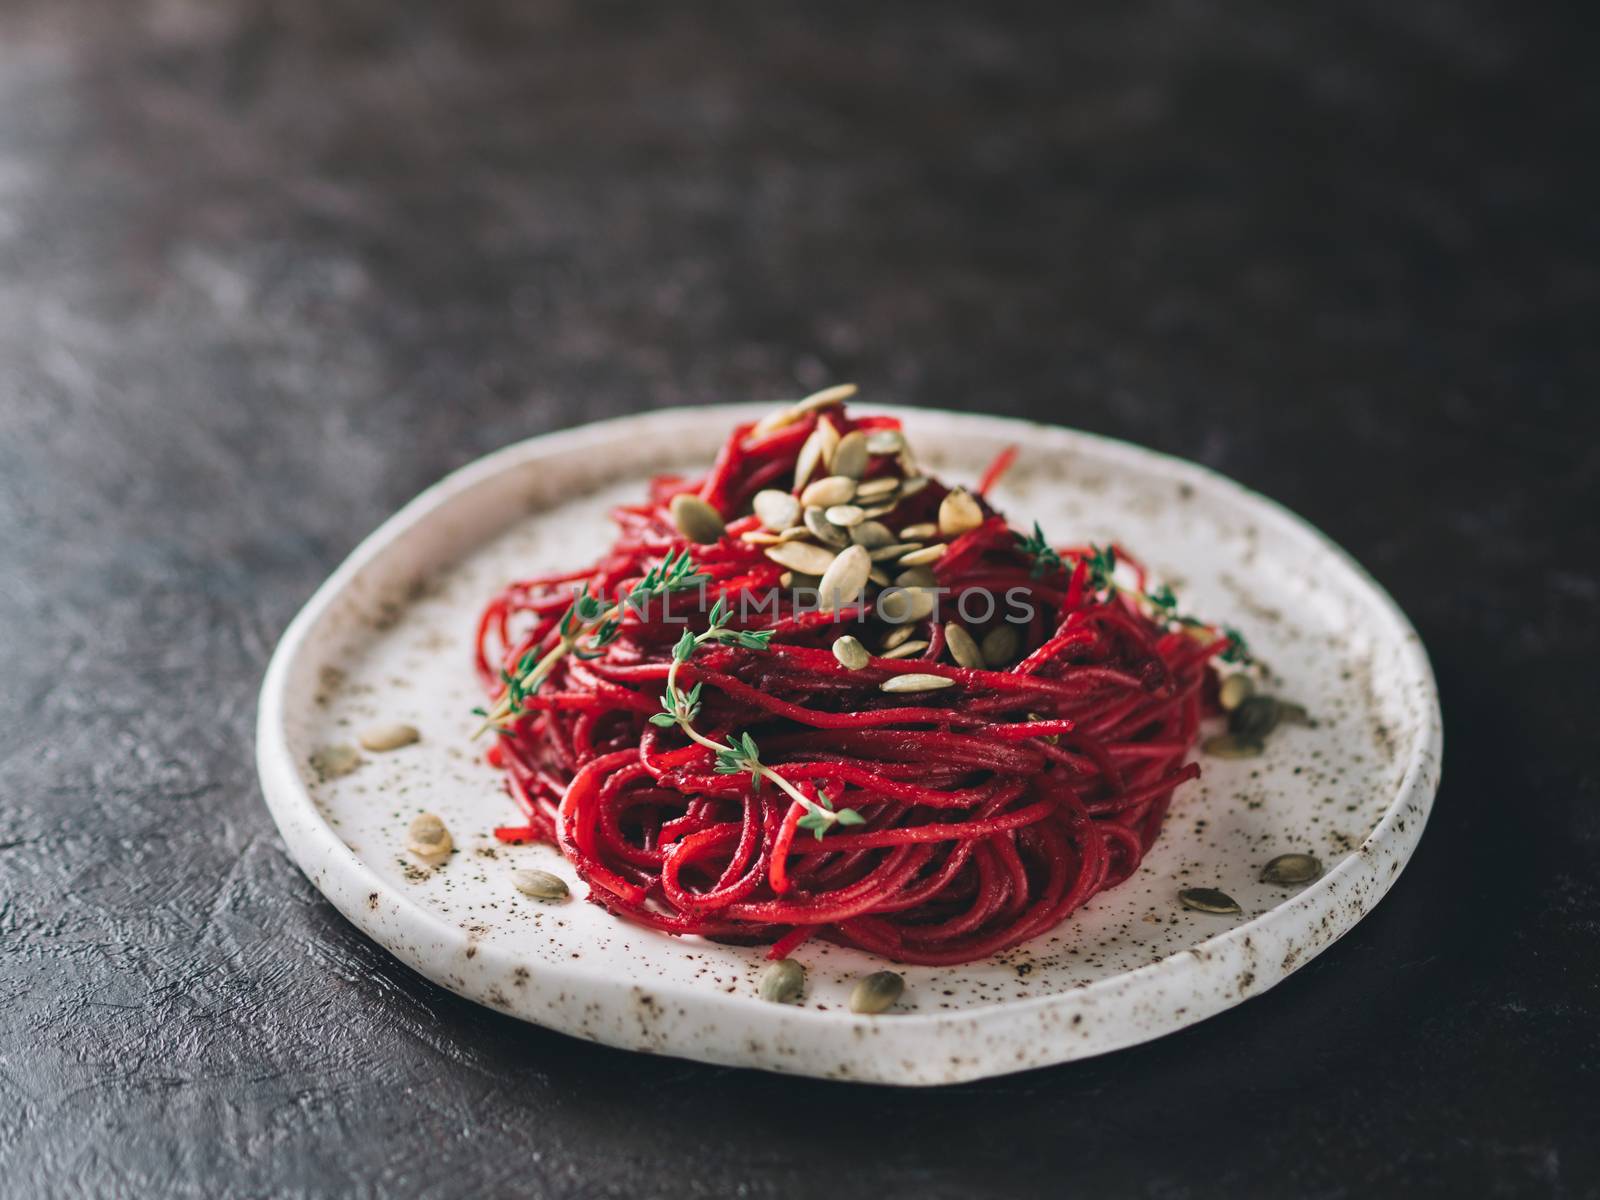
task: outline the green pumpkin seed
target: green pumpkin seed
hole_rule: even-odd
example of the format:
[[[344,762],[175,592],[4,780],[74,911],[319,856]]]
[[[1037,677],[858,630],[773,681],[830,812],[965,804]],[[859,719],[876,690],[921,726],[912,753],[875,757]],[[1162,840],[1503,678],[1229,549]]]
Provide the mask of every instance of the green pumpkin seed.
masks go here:
[[[924,542],[938,535],[938,526],[930,522],[925,522],[912,525],[902,529],[900,535],[903,540]]]
[[[801,517],[801,504],[791,493],[774,489],[766,489],[757,493],[753,500],[753,508],[756,515],[765,528],[774,532],[781,532],[797,524]]]
[[[904,624],[892,628],[883,638],[881,644],[885,651],[893,649],[908,640],[915,631],[915,626],[911,624]]]
[[[864,645],[854,636],[845,635],[836,639],[832,646],[832,652],[837,661],[848,670],[855,671],[866,667],[870,659],[870,654]]]
[[[924,619],[931,614],[935,606],[936,595],[932,589],[919,587],[905,587],[887,590],[878,597],[877,614],[883,621],[892,624],[906,624]]]
[[[955,622],[947,622],[944,628],[947,647],[953,660],[960,666],[977,669],[981,669],[987,664],[977,643],[963,626]]]
[[[1225,915],[1238,914],[1242,911],[1239,905],[1232,897],[1217,889],[1200,887],[1183,889],[1179,893],[1179,899],[1184,907],[1197,911],[1213,914]]]
[[[851,527],[850,533],[851,539],[857,544],[865,547],[870,551],[894,543],[894,537],[890,530],[880,522],[871,520],[863,520]]]
[[[681,493],[673,498],[669,506],[670,514],[680,533],[691,542],[707,545],[716,543],[725,533],[725,523],[717,510],[697,496],[689,493]]]
[[[894,1005],[904,992],[904,980],[899,974],[891,971],[879,971],[866,976],[859,980],[853,989],[849,999],[850,1010],[856,1014],[872,1015],[881,1014]]]
[[[361,757],[355,749],[347,744],[337,744],[320,748],[310,756],[310,764],[320,780],[336,778],[349,774],[361,765]]]
[[[938,522],[940,533],[947,537],[953,537],[977,527],[984,520],[981,505],[963,488],[956,488],[948,493],[940,503]]]
[[[1290,702],[1279,700],[1279,719],[1281,723],[1309,726],[1313,726],[1317,723],[1303,706]]]
[[[891,650],[887,650],[880,656],[887,659],[901,659],[911,657],[927,649],[930,643],[925,640],[915,640],[913,641],[904,641]]]
[[[911,673],[891,677],[880,684],[880,690],[886,693],[918,693],[944,689],[954,686],[955,681],[944,676],[920,673]]]
[[[906,476],[901,482],[899,490],[899,498],[904,500],[918,493],[926,487],[930,481],[927,477],[916,474],[914,463],[910,461],[908,455],[903,455],[901,459],[902,470]]]
[[[870,552],[874,561],[890,561],[895,560],[906,554],[922,548],[920,543],[905,543],[893,543],[875,548]]]
[[[1233,674],[1224,679],[1219,686],[1219,704],[1226,711],[1230,712],[1236,709],[1247,699],[1255,694],[1255,686],[1253,680],[1245,674]]]
[[[937,580],[932,571],[926,567],[919,566],[907,569],[899,573],[894,580],[895,586],[902,588],[933,588],[937,586]]]
[[[1229,731],[1235,735],[1256,740],[1263,740],[1276,728],[1280,719],[1280,707],[1276,699],[1270,696],[1254,695],[1243,700],[1229,716]]]
[[[806,528],[820,541],[827,545],[840,548],[850,544],[849,532],[828,521],[822,509],[813,506],[806,508],[803,519]]]
[[[512,881],[515,888],[524,895],[541,900],[564,900],[570,895],[569,887],[562,878],[550,872],[537,869],[520,869],[512,873]]]
[[[1261,882],[1283,886],[1296,886],[1309,883],[1320,877],[1324,869],[1319,859],[1312,855],[1301,853],[1291,853],[1275,857],[1266,864],[1260,875]]]
[[[856,484],[853,479],[838,475],[831,475],[810,483],[801,494],[802,503],[807,506],[815,506],[824,509],[833,505],[848,503],[854,496]]]
[[[1208,755],[1221,758],[1240,759],[1260,756],[1264,751],[1264,743],[1258,739],[1228,733],[1209,737],[1201,743],[1201,751]]]
[[[759,997],[765,1001],[775,1003],[789,1003],[799,999],[803,991],[805,980],[805,970],[798,962],[787,958],[772,963],[761,973],[757,989]]]
[[[832,474],[858,480],[865,473],[869,458],[866,435],[858,430],[845,435],[840,441],[829,458],[829,468]]]
[[[1009,624],[1003,624],[990,630],[983,638],[980,647],[985,665],[991,669],[996,669],[1008,665],[1016,658],[1020,645],[1020,636],[1015,627]]]

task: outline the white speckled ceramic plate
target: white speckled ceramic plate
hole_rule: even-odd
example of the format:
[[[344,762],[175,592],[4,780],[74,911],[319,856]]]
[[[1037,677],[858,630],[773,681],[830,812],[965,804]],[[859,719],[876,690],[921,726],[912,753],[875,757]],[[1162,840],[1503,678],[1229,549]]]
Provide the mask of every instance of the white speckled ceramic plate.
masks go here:
[[[1289,512],[1202,468],[1127,445],[1052,427],[961,414],[900,409],[920,458],[943,478],[970,481],[1003,446],[1018,442],[1024,453],[993,498],[1018,524],[1036,518],[1060,541],[1117,538],[1178,587],[1192,611],[1227,615],[1276,674],[1278,692],[1309,707],[1317,725],[1280,729],[1260,760],[1204,760],[1204,779],[1180,789],[1161,837],[1137,874],[1050,933],[1007,954],[958,968],[904,968],[906,996],[882,1017],[852,1016],[844,1004],[853,979],[885,964],[860,952],[811,942],[798,953],[810,975],[803,1004],[781,1007],[755,998],[762,951],[668,936],[626,924],[578,898],[555,907],[521,897],[508,883],[513,868],[538,864],[586,891],[552,847],[499,847],[489,832],[515,813],[470,735],[477,696],[468,650],[478,608],[507,578],[588,563],[610,538],[609,507],[638,497],[650,473],[703,470],[733,422],[766,408],[671,410],[575,429],[515,445],[463,469],[424,493],[370,536],[320,589],[285,634],[267,674],[260,703],[258,757],[264,793],[292,855],[347,918],[420,973],[457,993],[540,1025],[625,1048],[803,1074],[900,1084],[936,1085],[1095,1055],[1182,1028],[1268,989],[1351,928],[1385,893],[1418,842],[1439,777],[1441,726],[1437,695],[1423,647],[1401,612],[1347,555]],[[416,724],[422,741],[389,754],[367,753],[353,773],[320,784],[307,762],[313,752],[387,719]],[[462,848],[440,870],[419,870],[403,853],[407,821],[424,808],[442,815]],[[1290,850],[1318,854],[1328,870],[1298,892],[1258,882],[1264,862]],[[1241,916],[1214,916],[1180,908],[1179,887],[1218,886],[1241,902]]]

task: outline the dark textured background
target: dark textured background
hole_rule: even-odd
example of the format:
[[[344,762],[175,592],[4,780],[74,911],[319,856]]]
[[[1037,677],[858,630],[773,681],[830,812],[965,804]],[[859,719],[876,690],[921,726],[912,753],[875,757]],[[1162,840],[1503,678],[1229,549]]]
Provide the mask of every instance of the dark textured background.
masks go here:
[[[1581,5],[1402,3],[787,4],[398,3],[393,0],[11,0],[0,6],[0,1193],[15,1195],[921,1196],[1101,1194],[1157,1197],[1600,1194],[1600,779],[1596,767],[1600,329],[1600,103]],[[678,402],[777,397],[845,377],[876,398],[1053,419],[1194,457],[1282,500],[1351,548],[1412,614],[1436,661],[1447,714],[1446,782],[1420,852],[1387,901],[1348,938],[1269,995],[1175,1037],[1099,1060],[948,1090],[899,1094],[614,1053],[514,1023],[419,981],[348,927],[288,862],[258,795],[252,764],[253,698],[272,643],[317,582],[388,512],[441,474],[504,442],[585,419]]]

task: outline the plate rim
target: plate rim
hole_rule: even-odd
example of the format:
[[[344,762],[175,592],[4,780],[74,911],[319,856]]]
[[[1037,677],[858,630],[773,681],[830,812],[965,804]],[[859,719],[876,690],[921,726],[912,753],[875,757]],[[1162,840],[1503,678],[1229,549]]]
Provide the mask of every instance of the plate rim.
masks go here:
[[[910,1084],[956,1082],[1096,1055],[1176,1032],[1268,990],[1331,946],[1374,909],[1406,866],[1423,833],[1442,774],[1443,723],[1436,678],[1420,635],[1392,597],[1353,556],[1321,530],[1280,503],[1208,466],[1116,438],[1029,419],[916,406],[873,404],[872,410],[905,418],[932,417],[1025,442],[1030,433],[1068,439],[1106,461],[1133,462],[1176,482],[1197,482],[1247,502],[1258,516],[1336,559],[1372,598],[1402,649],[1403,676],[1426,688],[1426,718],[1405,752],[1405,767],[1382,816],[1363,840],[1313,884],[1252,918],[1144,965],[1048,995],[989,1002],[955,1012],[918,1012],[876,1017],[775,1005],[770,1015],[789,1029],[889,1024],[896,1033],[968,1030],[1073,1004],[1092,1005],[1109,992],[1143,989],[1184,973],[1209,970],[1208,964],[1307,907],[1332,913],[1332,933],[1303,952],[1287,970],[1273,964],[1236,998],[1194,1008],[1123,1038],[1110,1037],[1015,1064],[943,1072],[936,1078],[891,1078],[866,1071],[849,1074],[854,1081]],[[268,663],[258,701],[255,760],[265,801],[294,861],[310,881],[357,929],[424,976],[477,1004],[495,1005],[426,962],[383,928],[358,904],[342,903],[323,875],[330,858],[352,875],[359,892],[378,893],[437,944],[463,941],[464,931],[384,880],[347,845],[319,811],[289,749],[286,722],[291,668],[319,623],[361,572],[435,510],[496,475],[597,442],[701,417],[727,423],[758,418],[773,409],[771,404],[742,402],[660,408],[571,426],[522,439],[457,467],[411,499],[360,541],[312,594],[285,629]],[[701,993],[657,980],[649,990],[716,1009],[744,1012],[748,1000],[712,990]],[[815,1075],[820,1073],[792,1062],[754,1061],[747,1054],[714,1059],[704,1052],[683,1052],[685,1057]],[[1363,869],[1367,849],[1385,842],[1399,858],[1394,870]],[[1349,892],[1359,876],[1373,886],[1347,904],[1335,902],[1334,893]],[[598,975],[575,966],[563,968],[568,979],[597,980]],[[596,1040],[610,1040],[541,1020],[531,1023]],[[674,1054],[672,1047],[618,1042],[627,1048]],[[1407,827],[1396,826],[1414,808],[1417,819]],[[637,982],[608,986],[639,992]]]

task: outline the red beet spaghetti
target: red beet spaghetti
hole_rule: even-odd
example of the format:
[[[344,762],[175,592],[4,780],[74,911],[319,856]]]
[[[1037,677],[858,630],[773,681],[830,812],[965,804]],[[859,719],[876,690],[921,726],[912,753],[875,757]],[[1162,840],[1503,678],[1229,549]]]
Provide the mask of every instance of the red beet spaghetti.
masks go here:
[[[814,935],[907,963],[956,964],[999,952],[1055,927],[1092,896],[1129,878],[1157,836],[1176,787],[1200,773],[1188,759],[1214,692],[1213,656],[1239,653],[1238,636],[1178,615],[1170,589],[1148,590],[1144,570],[1117,547],[1052,547],[1038,526],[1020,535],[982,497],[1016,457],[1008,450],[969,494],[921,474],[895,417],[849,415],[838,387],[733,431],[704,479],[656,478],[643,503],[617,509],[618,538],[593,567],[511,583],[487,604],[477,630],[477,665],[493,705],[483,715],[499,736],[489,751],[524,819],[494,832],[501,840],[555,842],[604,908],[659,931],[770,945],[776,959]]]

